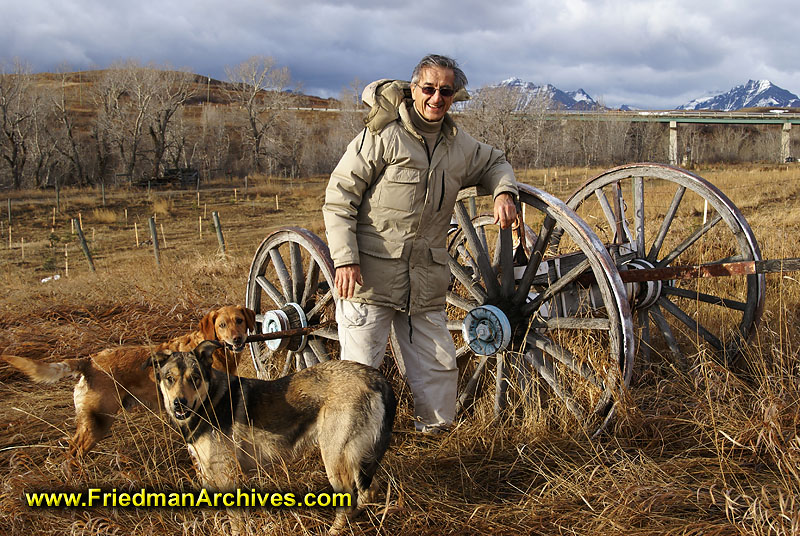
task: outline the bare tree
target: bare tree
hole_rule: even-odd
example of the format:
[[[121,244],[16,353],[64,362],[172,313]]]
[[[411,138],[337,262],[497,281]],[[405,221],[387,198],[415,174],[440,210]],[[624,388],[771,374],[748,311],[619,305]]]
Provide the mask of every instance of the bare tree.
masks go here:
[[[31,127],[29,135],[28,151],[30,163],[28,174],[35,187],[44,187],[49,184],[52,172],[57,170],[62,175],[65,167],[65,160],[58,149],[64,138],[63,134],[58,127],[56,111],[53,101],[45,96],[46,91],[34,87],[30,89],[35,95],[32,101],[36,103],[31,109]]]
[[[159,175],[171,136],[170,128],[174,118],[182,109],[187,100],[195,95],[196,87],[194,77],[187,71],[175,71],[165,67],[165,70],[155,71],[156,76],[148,79],[154,84],[151,90],[151,119],[149,130],[153,146],[153,161],[152,176],[155,177]],[[178,139],[172,135],[172,139]]]
[[[270,159],[270,148],[277,147],[277,133],[281,122],[286,121],[285,110],[291,106],[292,96],[285,91],[290,83],[290,73],[287,67],[278,67],[272,57],[254,56],[239,65],[226,69],[227,76],[234,86],[229,93],[230,100],[237,104],[244,115],[243,143],[248,144],[253,166],[258,171],[264,171],[268,165],[275,161],[274,156]]]
[[[540,133],[542,125],[542,116],[547,107],[545,101],[538,96],[532,97],[516,88],[506,87],[485,87],[478,91],[472,101],[468,102],[465,107],[465,122],[468,129],[476,137],[504,151],[507,159],[514,165],[520,156],[520,149],[528,142]]]
[[[67,90],[69,74],[65,67],[61,71],[61,84],[60,91],[55,95],[51,96],[52,107],[54,116],[59,128],[56,132],[56,148],[70,163],[77,181],[81,185],[88,183],[88,179],[82,146],[75,120],[74,111],[68,105]]]
[[[191,151],[194,156],[190,161],[196,159],[202,163],[202,167],[210,174],[212,170],[220,169],[226,164],[225,159],[231,152],[231,141],[230,134],[225,124],[225,114],[217,106],[210,104],[205,104],[202,109],[200,137]]]
[[[153,97],[152,91],[154,74],[154,70],[141,66],[135,59],[116,64],[109,68],[95,87],[95,97],[99,108],[96,126],[97,150],[101,151],[105,150],[105,142],[115,147],[119,155],[123,169],[123,174],[133,179],[137,170],[137,165],[142,154],[142,148],[145,127],[148,123],[148,117]]]
[[[2,159],[8,166],[13,187],[20,188],[23,181],[25,166],[28,158],[29,144],[29,135],[32,129],[34,109],[38,104],[31,89],[32,84],[31,79],[30,69],[17,60],[9,73],[4,64],[0,70],[0,155]]]

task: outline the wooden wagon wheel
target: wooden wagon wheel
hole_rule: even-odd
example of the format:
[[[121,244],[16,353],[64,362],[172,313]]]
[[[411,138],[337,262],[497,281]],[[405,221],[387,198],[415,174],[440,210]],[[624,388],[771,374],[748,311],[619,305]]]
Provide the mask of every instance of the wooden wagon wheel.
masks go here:
[[[532,396],[536,384],[548,392],[552,402],[547,409],[568,428],[573,428],[576,421],[590,434],[596,434],[610,421],[621,391],[629,382],[633,356],[632,324],[625,291],[613,262],[600,241],[564,203],[540,190],[523,185],[520,189],[520,204],[526,208],[521,234],[510,229],[502,231],[487,218],[470,219],[462,199],[455,204],[458,227],[450,236],[452,285],[447,294],[448,325],[455,341],[461,374],[459,390],[459,408],[467,408],[494,368],[495,412],[501,412],[511,389],[521,399]],[[553,230],[562,228],[569,239],[562,239],[562,255],[555,257],[552,253]],[[462,193],[461,199],[478,194],[474,188]],[[399,346],[393,344],[393,350],[403,360]],[[579,283],[588,276],[590,284]]]
[[[293,329],[326,323],[335,319],[335,308],[333,292],[334,270],[327,245],[312,232],[298,227],[284,227],[269,234],[256,251],[250,270],[246,294],[246,306],[256,311],[256,332],[263,333]],[[338,355],[338,335],[335,325],[316,330],[310,334],[263,342],[250,342],[250,349],[256,371],[260,378],[273,379],[312,365]]]
[[[594,231],[606,244],[623,276],[626,269],[646,270],[671,266],[761,260],[761,254],[751,229],[740,212],[722,192],[706,180],[685,170],[661,164],[642,163],[622,166],[605,172],[588,181],[571,196],[567,203]],[[763,273],[728,278],[650,281],[627,285],[633,304],[639,355],[649,362],[653,353],[664,353],[682,367],[686,367],[686,356],[701,347],[709,347],[727,363],[734,363],[741,357],[743,345],[754,331],[763,309],[765,282]]]

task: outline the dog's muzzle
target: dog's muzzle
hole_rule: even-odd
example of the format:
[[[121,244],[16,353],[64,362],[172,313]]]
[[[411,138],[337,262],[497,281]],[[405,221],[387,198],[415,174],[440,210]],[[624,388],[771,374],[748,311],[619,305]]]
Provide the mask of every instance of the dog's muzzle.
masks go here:
[[[245,349],[246,343],[246,338],[239,339],[237,338],[230,342],[226,342],[226,347],[237,353],[241,352]]]
[[[188,404],[187,400],[183,398],[173,400],[173,414],[176,420],[184,420],[188,419],[193,410]]]

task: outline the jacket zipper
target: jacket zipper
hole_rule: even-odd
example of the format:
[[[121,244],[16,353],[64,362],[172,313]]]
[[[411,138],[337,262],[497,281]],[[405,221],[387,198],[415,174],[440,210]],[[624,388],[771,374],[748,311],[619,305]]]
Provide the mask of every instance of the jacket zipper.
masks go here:
[[[444,170],[442,174],[441,187],[441,191],[440,198],[438,206],[437,211],[441,211],[442,206],[445,195],[445,173]]]

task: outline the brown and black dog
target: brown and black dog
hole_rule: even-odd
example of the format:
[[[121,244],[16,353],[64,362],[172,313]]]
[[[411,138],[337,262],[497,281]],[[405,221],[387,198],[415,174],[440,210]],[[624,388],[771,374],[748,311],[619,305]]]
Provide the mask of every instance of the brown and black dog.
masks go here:
[[[244,349],[247,331],[255,329],[255,312],[242,306],[224,306],[208,313],[201,320],[196,330],[156,346],[122,346],[103,350],[88,357],[69,359],[60,362],[48,363],[19,356],[3,355],[3,359],[35,381],[45,383],[53,383],[66,377],[81,377],[74,388],[73,394],[76,413],[76,432],[71,441],[69,455],[84,454],[108,434],[118,412],[122,409],[129,409],[141,404],[153,410],[160,409],[158,390],[154,382],[152,371],[145,371],[142,367],[153,354],[165,351],[177,352],[190,351],[205,340],[215,340],[223,345],[213,353],[213,367],[231,374],[236,374],[240,352]]]
[[[279,464],[307,452],[314,444],[318,447],[330,483],[335,493],[351,495],[349,504],[339,506],[329,534],[340,534],[346,527],[347,520],[357,514],[359,509],[373,499],[377,486],[374,478],[382,458],[389,446],[396,409],[396,399],[389,383],[377,369],[352,361],[330,360],[273,381],[229,376],[211,368],[212,356],[219,343],[207,340],[190,352],[160,352],[150,358],[166,412],[182,434],[205,485],[219,491],[230,491],[248,475],[257,471],[263,465]]]

